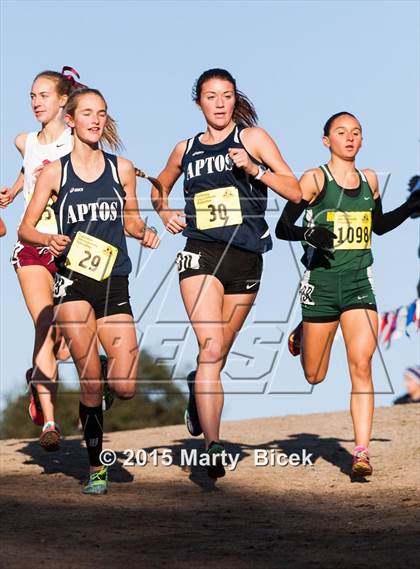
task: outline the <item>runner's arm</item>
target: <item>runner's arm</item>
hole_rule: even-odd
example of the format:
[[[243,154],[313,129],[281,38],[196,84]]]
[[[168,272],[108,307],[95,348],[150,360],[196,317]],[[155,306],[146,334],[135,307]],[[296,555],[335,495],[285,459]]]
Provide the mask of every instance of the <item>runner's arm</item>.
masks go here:
[[[333,239],[337,236],[325,227],[304,227],[296,225],[296,222],[305,210],[318,195],[321,191],[323,183],[323,173],[318,169],[312,169],[304,173],[300,180],[300,185],[302,189],[303,199],[298,203],[288,201],[277,224],[275,232],[277,238],[290,241],[305,241],[310,245],[316,248],[329,249],[333,247]]]
[[[302,197],[302,193],[297,179],[283,158],[277,145],[267,132],[261,128],[254,127],[245,129],[241,135],[242,135],[244,145],[251,155],[267,166],[269,170],[263,174],[260,180],[275,192],[281,196],[295,203],[299,203]],[[258,166],[249,160],[245,166],[242,166],[248,174],[255,177],[258,173]],[[240,154],[242,149],[232,149],[230,154],[234,153]]]
[[[49,247],[53,238],[57,236],[39,232],[36,228],[36,226],[44,211],[52,194],[58,192],[61,172],[61,165],[59,160],[48,165],[41,173],[36,183],[34,193],[29,203],[22,221],[18,229],[18,236],[20,240],[38,246],[44,246]],[[59,236],[65,238],[60,240],[67,243],[70,239],[66,236]]]
[[[14,183],[11,188],[7,187],[1,188],[0,193],[0,208],[4,208],[8,206],[15,199],[16,195],[22,191],[24,183],[24,171],[23,166]],[[27,133],[22,133],[17,135],[14,142],[17,149],[23,158],[24,155],[25,147],[27,137]]]
[[[135,170],[132,162],[122,157],[118,157],[118,171],[126,196],[124,207],[124,229],[125,233],[141,241],[143,246],[153,248],[157,248],[159,244],[159,239],[155,231],[147,227],[140,215],[140,211],[136,194],[136,179]]]
[[[167,230],[173,234],[181,232],[187,225],[182,218],[184,215],[182,211],[177,209],[173,210],[169,208],[168,197],[172,189],[176,182],[182,174],[182,161],[187,145],[187,141],[183,140],[177,144],[173,150],[163,171],[159,174],[158,179],[162,187],[162,192],[163,196],[161,197],[157,189],[153,187],[151,197],[153,206],[158,213]]]
[[[382,235],[394,229],[400,225],[411,216],[413,212],[420,209],[420,190],[416,190],[412,192],[406,202],[389,212],[384,213],[382,207],[381,197],[379,193],[377,176],[375,172],[371,170],[364,170],[373,194],[375,206],[372,215],[372,229],[375,234]]]

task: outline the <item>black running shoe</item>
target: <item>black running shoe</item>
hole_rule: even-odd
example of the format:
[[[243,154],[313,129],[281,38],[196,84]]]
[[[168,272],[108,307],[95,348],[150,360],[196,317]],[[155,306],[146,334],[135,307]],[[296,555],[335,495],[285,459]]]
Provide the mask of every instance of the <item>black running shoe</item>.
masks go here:
[[[209,455],[211,460],[211,464],[207,468],[207,473],[210,478],[215,479],[225,476],[225,470],[223,462],[223,458],[225,455],[225,448],[220,442],[216,442],[212,441],[207,450],[207,454]]]
[[[195,398],[194,392],[195,384],[195,379],[196,371],[193,371],[188,374],[187,379],[188,386],[189,390],[189,399],[188,406],[185,412],[184,418],[186,426],[190,434],[195,437],[200,436],[203,432],[201,427],[197,408]]]

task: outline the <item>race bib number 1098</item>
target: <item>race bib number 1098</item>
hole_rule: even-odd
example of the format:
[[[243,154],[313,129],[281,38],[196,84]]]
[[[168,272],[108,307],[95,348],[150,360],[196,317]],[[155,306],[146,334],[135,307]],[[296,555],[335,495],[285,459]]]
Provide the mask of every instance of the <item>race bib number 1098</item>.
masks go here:
[[[349,212],[335,212],[328,212],[327,218],[333,214],[334,227],[333,231],[337,237],[334,241],[334,249],[369,249],[371,246],[371,211]]]

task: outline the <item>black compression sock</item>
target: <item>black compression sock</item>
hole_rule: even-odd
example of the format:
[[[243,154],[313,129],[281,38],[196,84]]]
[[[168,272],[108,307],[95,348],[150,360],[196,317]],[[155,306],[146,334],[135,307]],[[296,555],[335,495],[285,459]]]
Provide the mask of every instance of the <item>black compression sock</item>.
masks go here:
[[[82,426],[87,449],[89,457],[90,466],[101,466],[100,458],[99,457],[102,449],[103,433],[103,416],[102,405],[95,407],[89,407],[80,402],[79,409],[79,414]]]

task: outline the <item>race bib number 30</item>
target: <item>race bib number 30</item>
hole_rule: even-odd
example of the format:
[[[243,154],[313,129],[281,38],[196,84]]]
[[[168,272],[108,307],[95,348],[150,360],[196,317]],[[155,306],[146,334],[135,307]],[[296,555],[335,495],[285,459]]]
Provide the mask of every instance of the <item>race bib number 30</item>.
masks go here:
[[[243,220],[238,190],[236,187],[231,186],[202,192],[195,195],[194,202],[196,212],[197,228],[201,230],[211,229],[226,226],[242,224]]]
[[[118,249],[112,245],[104,241],[79,231],[74,238],[65,262],[66,268],[89,277],[98,281],[106,280],[110,275],[118,253]]]
[[[371,246],[371,211],[353,212],[339,212],[328,212],[328,216],[334,215],[334,232],[337,237],[334,241],[334,249],[369,249]]]

